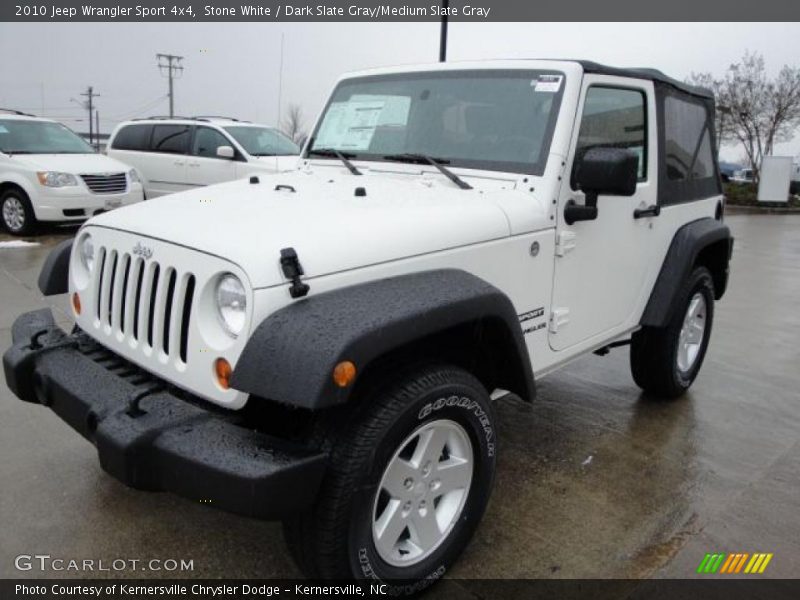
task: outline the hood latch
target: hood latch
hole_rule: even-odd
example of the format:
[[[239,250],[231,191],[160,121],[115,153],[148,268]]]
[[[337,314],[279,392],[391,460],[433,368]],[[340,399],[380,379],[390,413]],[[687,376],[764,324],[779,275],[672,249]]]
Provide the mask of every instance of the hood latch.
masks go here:
[[[294,247],[281,249],[280,254],[280,261],[283,272],[286,278],[291,280],[292,284],[289,291],[292,298],[300,298],[306,296],[311,286],[301,281],[301,276],[305,274]]]

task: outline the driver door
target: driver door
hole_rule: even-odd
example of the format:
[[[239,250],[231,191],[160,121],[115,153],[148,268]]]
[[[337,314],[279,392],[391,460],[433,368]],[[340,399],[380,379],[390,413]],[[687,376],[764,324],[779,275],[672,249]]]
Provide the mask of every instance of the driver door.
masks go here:
[[[550,347],[557,351],[573,349],[577,352],[624,333],[638,317],[636,310],[641,304],[651,260],[654,216],[634,218],[634,210],[656,205],[657,199],[657,139],[653,83],[649,81],[598,75],[586,75],[583,82],[581,103],[579,107],[580,121],[574,133],[566,172],[559,199],[553,293],[549,332]],[[637,192],[631,197],[599,195],[597,219],[566,224],[563,209],[569,201],[584,205],[586,196],[576,188],[574,181],[575,166],[585,151],[595,147],[623,148],[639,156]]]

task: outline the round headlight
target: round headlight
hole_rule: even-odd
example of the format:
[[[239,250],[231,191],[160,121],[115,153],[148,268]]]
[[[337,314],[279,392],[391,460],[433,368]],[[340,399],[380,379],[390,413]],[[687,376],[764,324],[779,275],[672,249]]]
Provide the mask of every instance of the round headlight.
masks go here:
[[[141,181],[140,177],[138,173],[135,169],[131,169],[128,174],[130,182],[133,183],[141,183]]]
[[[82,264],[90,274],[93,271],[95,254],[93,243],[91,236],[87,233],[82,239],[80,243],[79,252],[80,259]]]
[[[221,322],[226,332],[236,338],[243,330],[246,318],[246,299],[244,287],[239,279],[234,275],[229,273],[221,277],[217,285],[216,295],[217,308]]]

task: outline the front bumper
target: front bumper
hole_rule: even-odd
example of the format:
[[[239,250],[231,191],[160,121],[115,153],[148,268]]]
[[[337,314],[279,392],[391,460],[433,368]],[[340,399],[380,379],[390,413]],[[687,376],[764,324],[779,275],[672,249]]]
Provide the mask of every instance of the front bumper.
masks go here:
[[[193,500],[243,515],[269,519],[281,518],[305,510],[313,503],[324,473],[326,457],[295,444],[246,428],[235,413],[206,407],[190,398],[182,398],[165,388],[163,383],[111,353],[80,332],[68,335],[56,326],[49,308],[21,315],[14,324],[12,331],[13,345],[2,357],[8,387],[22,400],[46,405],[83,436],[96,445],[102,468],[120,481],[137,489],[172,492]]]
[[[106,211],[136,203],[145,200],[142,184],[137,183],[131,183],[125,192],[108,194],[94,194],[82,185],[59,188],[47,188],[40,186],[37,197],[31,198],[36,218],[40,221],[57,221],[84,220],[100,212]],[[74,214],[75,211],[82,211],[82,214]]]

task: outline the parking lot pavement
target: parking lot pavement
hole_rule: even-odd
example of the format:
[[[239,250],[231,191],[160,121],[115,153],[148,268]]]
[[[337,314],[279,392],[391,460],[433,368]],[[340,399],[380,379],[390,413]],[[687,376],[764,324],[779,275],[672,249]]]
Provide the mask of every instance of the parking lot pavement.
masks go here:
[[[706,552],[772,552],[774,556],[764,576],[796,577],[800,571],[800,391],[800,216],[737,216],[728,218],[736,239],[729,292],[717,308],[711,345],[700,375],[689,395],[670,403],[643,398],[629,375],[627,350],[621,348],[602,358],[590,356],[541,381],[534,405],[501,399],[498,406],[500,453],[496,486],[488,512],[473,541],[449,576],[456,578],[592,578],[691,577]],[[93,448],[45,408],[18,402],[0,382],[0,523],[0,577],[73,576],[77,573],[15,571],[15,555],[41,553],[67,558],[193,559],[194,571],[178,576],[267,578],[298,576],[282,542],[279,524],[244,519],[169,495],[138,492],[118,483],[101,471]],[[34,284],[47,249],[64,236],[51,234],[34,247],[0,250],[0,348],[10,344],[10,325],[18,313],[46,305]],[[488,593],[481,582],[460,581],[439,586],[431,597],[465,597],[465,592]],[[176,573],[159,571],[110,573],[117,576],[173,577]],[[46,302],[65,307],[64,297]],[[70,323],[62,308],[58,321]]]

